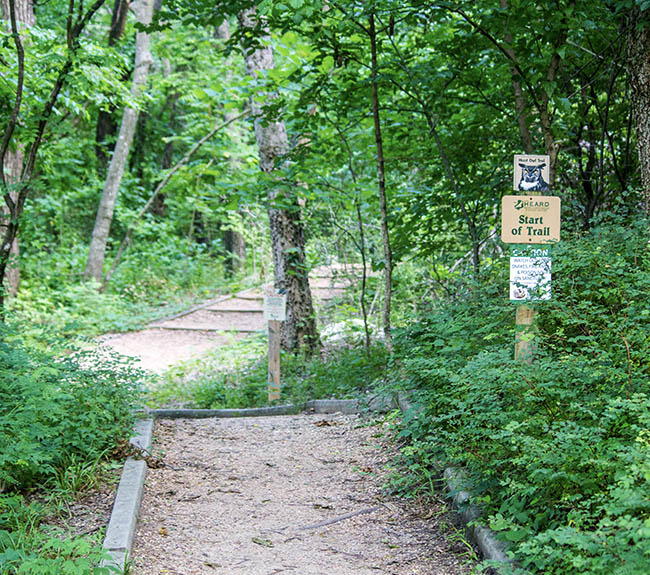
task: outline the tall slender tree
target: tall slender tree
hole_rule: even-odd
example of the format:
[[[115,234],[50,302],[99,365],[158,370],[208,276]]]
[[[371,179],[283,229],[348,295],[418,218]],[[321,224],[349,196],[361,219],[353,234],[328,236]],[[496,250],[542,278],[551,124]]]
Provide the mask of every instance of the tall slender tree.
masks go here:
[[[120,130],[111,161],[97,212],[96,220],[93,232],[84,277],[101,282],[106,249],[116,201],[137,125],[139,111],[127,105],[123,114]],[[150,49],[150,37],[146,31],[139,30],[136,34],[135,66],[131,91],[131,95],[135,98],[140,96],[145,87],[149,70],[152,60]],[[137,22],[143,25],[147,25],[151,22],[153,10],[153,0],[138,0],[130,5],[135,14]]]
[[[243,235],[238,231],[228,227],[224,232],[224,245],[226,253],[225,265],[226,271],[230,274],[234,274],[241,270],[245,262],[246,254],[246,243]],[[215,28],[215,37],[227,43],[231,36],[229,20],[225,19],[220,25]],[[227,111],[225,115],[227,121],[235,115],[233,111]],[[228,58],[229,65],[232,65],[232,59]],[[229,73],[229,80],[233,75]]]
[[[305,239],[298,196],[282,197],[280,189],[271,187],[268,193],[269,206],[268,210],[274,267],[274,287],[287,293],[287,319],[282,325],[282,345],[284,349],[295,351],[301,348],[311,351],[317,350],[319,340],[317,332],[305,258]],[[256,98],[251,98],[251,104],[255,120],[255,135],[258,148],[260,169],[269,175],[276,169],[276,163],[289,152],[288,137],[284,121],[265,117],[264,111]],[[268,31],[264,30],[266,37],[262,46],[245,49],[246,72],[256,78],[274,67],[274,59],[268,36]],[[241,26],[252,32],[260,29],[258,17],[254,8],[240,12],[238,17]]]
[[[384,277],[385,285],[383,319],[383,327],[385,343],[388,350],[392,352],[391,323],[392,270],[393,266],[389,232],[385,180],[385,163],[379,103],[378,82],[378,38],[375,20],[375,15],[372,11],[369,16],[369,25],[367,31],[370,40],[371,50],[371,60],[372,110],[376,149],[377,166],[378,188],[384,258]]]
[[[112,106],[109,110],[100,110],[98,114],[96,129],[95,144],[95,151],[99,164],[101,176],[105,175],[108,164],[108,156],[106,152],[105,145],[107,139],[114,136],[117,129],[117,125],[114,115],[115,111]],[[115,46],[123,36],[125,30],[129,8],[130,0],[115,0],[112,11],[109,32],[108,43],[109,47]]]
[[[634,7],[628,12],[627,31],[627,66],[631,88],[631,108],[637,135],[637,146],[641,176],[641,180],[646,214],[650,214],[650,10]]]

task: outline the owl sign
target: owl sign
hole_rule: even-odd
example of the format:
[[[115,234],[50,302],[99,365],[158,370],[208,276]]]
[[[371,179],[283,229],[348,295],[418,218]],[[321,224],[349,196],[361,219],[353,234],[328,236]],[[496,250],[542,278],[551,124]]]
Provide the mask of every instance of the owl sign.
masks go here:
[[[549,181],[549,171],[550,159],[548,155],[514,155],[514,168],[513,189],[524,193],[537,192],[547,192],[550,190]]]

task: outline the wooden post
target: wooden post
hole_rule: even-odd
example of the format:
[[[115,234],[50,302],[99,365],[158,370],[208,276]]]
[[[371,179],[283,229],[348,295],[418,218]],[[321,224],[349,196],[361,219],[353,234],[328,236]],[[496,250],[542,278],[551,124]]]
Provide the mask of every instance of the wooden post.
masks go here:
[[[268,320],[268,402],[280,399],[281,384],[280,379],[280,350],[281,328],[281,321],[277,320]]]
[[[536,311],[534,307],[526,305],[518,305],[516,309],[515,336],[515,359],[532,365],[535,348],[534,334]]]
[[[550,191],[551,176],[550,171],[550,156],[527,154],[528,155],[514,155],[513,190],[518,191],[522,197],[504,196],[502,206],[502,240],[507,243],[526,243],[543,244],[559,240],[560,224],[560,200],[556,197],[551,204],[551,198],[546,198],[546,211],[528,216],[517,211],[522,209],[520,202],[508,204],[508,198],[520,199],[526,201],[526,195],[531,203],[535,197],[540,196],[542,191]],[[515,360],[532,365],[536,347],[534,339],[535,333],[536,312],[535,307],[523,304],[516,307],[515,331]],[[523,230],[527,230],[527,237],[524,236]],[[525,196],[521,195],[522,190],[526,192]]]

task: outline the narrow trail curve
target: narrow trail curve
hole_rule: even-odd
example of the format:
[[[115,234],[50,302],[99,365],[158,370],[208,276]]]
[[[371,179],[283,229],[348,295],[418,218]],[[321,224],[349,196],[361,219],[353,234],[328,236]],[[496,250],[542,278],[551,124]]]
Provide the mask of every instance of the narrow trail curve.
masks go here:
[[[174,365],[186,360],[199,357],[215,347],[231,345],[237,340],[257,332],[263,332],[267,326],[263,316],[263,289],[251,288],[233,295],[216,298],[169,318],[153,322],[143,330],[125,333],[112,333],[101,336],[98,341],[121,354],[138,359],[140,367],[161,374]],[[310,282],[313,298],[320,306],[334,304],[358,278],[355,268],[323,266],[312,271]]]
[[[189,420],[159,420],[156,425],[154,453],[162,453],[163,466],[149,470],[133,553],[133,575],[217,575],[221,574],[270,575],[285,573],[300,575],[367,575],[381,573],[397,575],[468,575],[472,567],[464,562],[465,545],[451,540],[450,518],[441,503],[427,508],[426,517],[418,516],[415,504],[381,494],[390,452],[387,446],[378,444],[377,428],[363,425],[357,416],[331,415],[303,415],[261,418]]]

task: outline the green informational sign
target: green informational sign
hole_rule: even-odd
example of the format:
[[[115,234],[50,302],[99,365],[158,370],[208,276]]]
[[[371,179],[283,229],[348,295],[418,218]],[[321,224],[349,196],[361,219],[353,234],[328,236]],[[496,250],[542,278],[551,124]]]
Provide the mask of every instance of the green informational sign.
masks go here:
[[[517,244],[510,244],[510,257],[551,257],[551,245],[539,245]]]
[[[514,302],[538,301],[551,299],[551,246],[521,245],[512,245],[510,261],[510,300]]]

